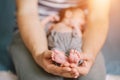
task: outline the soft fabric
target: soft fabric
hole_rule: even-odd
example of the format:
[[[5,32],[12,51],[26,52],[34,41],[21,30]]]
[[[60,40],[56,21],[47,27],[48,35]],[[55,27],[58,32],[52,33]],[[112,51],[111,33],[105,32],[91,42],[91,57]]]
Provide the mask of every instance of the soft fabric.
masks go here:
[[[38,10],[41,20],[42,19],[47,16],[53,14],[58,14],[58,12],[62,9],[70,7],[74,7],[77,6],[82,5],[88,1],[86,0],[38,0],[38,4],[39,8],[38,6],[39,10],[38,8],[39,12]]]
[[[82,40],[82,38],[78,36],[76,32],[75,31],[71,32],[67,32],[61,33],[62,32],[51,31],[49,35],[48,33],[48,47],[51,49],[55,49],[65,52],[67,55],[71,49],[74,49],[80,52],[81,52]]]
[[[9,71],[0,71],[0,80],[18,80],[17,76],[11,72]]]
[[[20,33],[16,33],[12,42],[9,49],[10,52],[15,65],[16,70],[19,78],[21,79],[19,80],[32,80],[30,79],[35,80],[63,80],[63,78],[56,76],[53,75],[46,72],[36,64],[34,60],[28,50],[25,46],[19,34]],[[103,56],[101,53],[97,56],[95,63],[92,68],[88,75],[86,76],[81,77],[79,80],[105,80],[106,75],[105,72],[105,68]]]

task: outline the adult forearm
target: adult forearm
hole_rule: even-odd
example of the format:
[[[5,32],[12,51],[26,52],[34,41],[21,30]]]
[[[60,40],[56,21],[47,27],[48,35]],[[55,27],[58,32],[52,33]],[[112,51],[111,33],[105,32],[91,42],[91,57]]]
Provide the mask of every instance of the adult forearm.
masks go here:
[[[107,34],[108,30],[108,20],[104,20],[105,23],[95,24],[97,25],[93,24],[98,20],[96,20],[93,22],[91,22],[91,19],[88,24],[89,24],[84,34],[83,39],[83,44],[82,49],[84,53],[89,53],[94,55],[95,56],[96,56],[98,52],[99,52],[103,45],[106,39]]]
[[[88,26],[85,31],[83,38],[83,44],[82,48],[84,53],[89,53],[94,55],[95,56],[96,56],[102,47],[106,39],[107,33],[108,33],[109,21],[109,8],[110,2],[109,0],[103,1],[105,0],[89,0],[89,12],[87,20],[87,24]]]
[[[38,14],[33,12],[34,13],[30,12],[32,13],[27,12],[29,13],[25,12],[27,13],[22,13],[18,12],[17,15],[17,20],[20,32],[23,40],[25,44],[32,54],[33,56],[34,57],[38,55],[46,50],[47,50],[47,46],[46,35],[44,29],[44,28],[40,23]]]

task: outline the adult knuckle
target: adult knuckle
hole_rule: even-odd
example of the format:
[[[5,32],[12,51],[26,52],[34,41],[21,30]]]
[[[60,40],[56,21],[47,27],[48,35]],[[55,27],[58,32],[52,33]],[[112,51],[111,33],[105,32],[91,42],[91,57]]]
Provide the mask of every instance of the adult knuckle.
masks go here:
[[[47,66],[43,69],[47,72],[50,73],[52,72],[50,71],[49,66]]]
[[[45,68],[48,70],[49,70],[50,66],[49,68],[49,64],[48,66],[47,64]]]
[[[85,76],[88,74],[86,73],[81,74],[84,76]]]
[[[83,74],[83,76],[86,76],[89,72],[87,69]]]

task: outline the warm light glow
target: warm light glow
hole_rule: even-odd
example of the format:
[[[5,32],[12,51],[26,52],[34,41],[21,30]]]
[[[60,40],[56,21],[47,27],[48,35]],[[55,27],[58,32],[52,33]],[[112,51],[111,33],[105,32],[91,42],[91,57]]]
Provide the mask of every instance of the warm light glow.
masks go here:
[[[98,11],[103,9],[104,10],[108,10],[108,9],[110,5],[111,0],[89,0],[89,4],[90,8],[95,9],[93,10],[98,10]]]
[[[91,19],[98,18],[105,18],[106,19],[109,14],[110,10],[110,4],[111,0],[89,0],[88,4],[89,8],[89,17],[91,17]]]

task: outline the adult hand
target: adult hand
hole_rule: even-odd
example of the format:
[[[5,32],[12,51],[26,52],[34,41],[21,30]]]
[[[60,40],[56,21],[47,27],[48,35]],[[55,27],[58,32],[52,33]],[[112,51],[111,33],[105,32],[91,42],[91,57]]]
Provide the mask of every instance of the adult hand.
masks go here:
[[[69,72],[71,72],[71,68],[70,67],[67,67],[67,64],[66,67],[60,67],[54,64],[53,63],[51,58],[52,51],[49,51],[49,50],[44,52],[45,52],[36,57],[35,59],[39,66],[40,65],[45,71],[49,73],[54,74],[54,75],[61,76],[61,77],[66,77],[66,78],[74,78],[76,76]],[[68,66],[69,66],[69,65]]]
[[[88,74],[91,68],[94,63],[95,59],[95,56],[89,53],[81,53],[81,58],[84,62],[80,65],[77,67],[78,73],[79,71],[79,76],[83,76]]]

